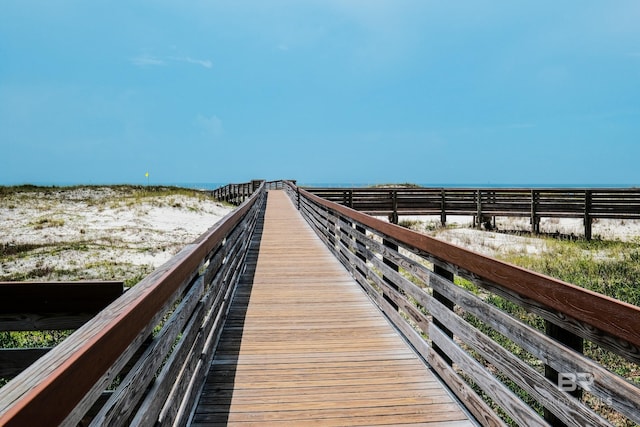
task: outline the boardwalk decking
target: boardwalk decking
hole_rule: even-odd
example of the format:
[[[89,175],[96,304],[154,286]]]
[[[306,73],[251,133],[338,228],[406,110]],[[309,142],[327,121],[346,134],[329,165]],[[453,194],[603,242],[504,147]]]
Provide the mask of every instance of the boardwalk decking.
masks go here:
[[[248,259],[248,270],[239,286],[212,365],[192,421],[193,426],[258,424],[285,425],[315,424],[320,425],[411,425],[466,426],[473,425],[459,406],[381,314],[347,272],[317,237],[298,213],[283,191],[270,191],[268,198],[261,241],[256,240]]]

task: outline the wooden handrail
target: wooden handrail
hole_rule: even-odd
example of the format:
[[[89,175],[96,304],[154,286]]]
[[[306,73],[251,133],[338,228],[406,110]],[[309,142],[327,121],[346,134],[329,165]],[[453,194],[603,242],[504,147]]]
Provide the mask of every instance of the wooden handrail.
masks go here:
[[[640,422],[640,388],[582,354],[582,340],[588,340],[621,356],[637,367],[640,363],[640,308],[570,284],[493,259],[380,220],[345,206],[329,201],[287,182],[287,191],[309,223],[407,339],[450,387],[483,425],[502,425],[501,419],[461,374],[460,370],[514,421],[523,425],[607,425],[606,421],[590,406],[573,395],[587,389],[597,401],[596,406],[604,406],[635,422]],[[540,330],[501,310],[485,298],[500,297],[543,319],[548,327]],[[544,419],[515,394],[510,385],[499,380],[500,375],[506,377],[522,391],[544,408]],[[530,365],[514,355],[509,347],[502,347],[505,340],[529,353],[534,360]],[[481,289],[485,297],[478,296],[453,282],[456,276],[466,279]],[[538,371],[541,364],[545,366],[544,374]]]
[[[0,331],[65,331],[77,329],[124,293],[124,283],[115,281],[40,282],[0,282]],[[0,377],[9,380],[17,375],[51,349],[44,344],[37,348],[0,348]]]
[[[244,183],[231,183],[208,192],[214,197],[219,200],[227,202],[235,205],[239,205],[252,195],[266,181],[262,180],[254,180]],[[270,183],[276,183],[280,181],[273,181]]]
[[[35,313],[76,312],[83,313],[92,312],[97,313],[123,293],[123,281],[83,281],[81,282],[0,282],[0,314],[5,315],[9,313]]]
[[[217,304],[216,309],[225,309],[222,300],[226,301],[242,266],[238,260],[242,260],[252,228],[248,221],[255,221],[255,214],[264,201],[264,185],[260,185],[244,203],[225,217],[169,261],[160,267],[103,310],[64,341],[0,389],[0,425],[7,426],[75,424],[103,393],[105,389],[124,366],[131,363],[129,358],[140,351],[141,346],[157,326],[188,290],[197,288],[207,296],[195,295],[194,304],[201,298]],[[158,347],[168,347],[168,351],[180,331],[176,329],[168,339],[168,346],[158,342]],[[204,337],[199,339],[203,344],[210,331],[202,331],[196,326],[193,331]],[[213,284],[203,282],[212,280],[223,288],[215,290]],[[243,223],[249,224],[240,233],[236,232]],[[187,322],[190,314],[178,322]],[[159,363],[168,355],[159,355]],[[230,239],[234,233],[239,242]],[[141,385],[143,390],[147,388],[148,382]],[[197,351],[192,357],[201,357]],[[154,380],[152,375],[145,381]]]
[[[479,254],[397,225],[385,222],[347,207],[326,200],[300,188],[300,194],[320,204],[362,224],[375,229],[402,244],[429,254],[447,264],[457,267],[536,302],[591,325],[640,348],[640,308],[583,288]]]
[[[255,182],[225,186],[219,194],[241,205],[166,263],[101,311],[73,334],[0,389],[0,426],[55,424],[75,426],[87,413],[95,425],[144,425],[185,423],[211,357],[258,218],[268,189],[284,189],[314,229],[399,330],[484,425],[503,425],[499,418],[454,366],[460,369],[518,424],[543,425],[539,415],[496,378],[497,370],[545,408],[545,419],[553,424],[604,425],[605,421],[584,403],[559,386],[558,376],[567,373],[592,375],[578,384],[620,414],[640,424],[640,389],[581,354],[582,340],[591,341],[638,365],[640,361],[640,308],[525,269],[522,269],[377,219],[357,210],[359,197],[349,190],[338,194],[340,205],[286,181]],[[453,282],[457,276],[468,280],[488,295],[500,297],[546,321],[546,330],[535,329]],[[459,203],[479,216],[502,195],[481,192],[477,189],[458,189],[452,202],[441,189],[428,197],[444,209],[448,203]],[[581,204],[585,221],[595,214],[607,214],[601,193],[586,192],[562,201],[572,208]],[[490,334],[498,334],[529,353],[546,371],[541,374],[536,366],[528,366]],[[402,190],[375,189],[369,193],[388,199],[393,214],[407,207]],[[532,190],[508,189],[524,201],[529,190],[531,217],[552,209]],[[540,190],[565,197],[559,190]]]
[[[616,219],[640,219],[640,189],[634,188],[409,188],[401,187],[379,188],[316,188],[310,187],[306,190],[323,198],[372,215],[388,215],[394,223],[400,215],[439,215],[444,226],[448,215],[464,215],[473,216],[475,225],[479,226],[489,218],[498,216],[530,218],[532,232],[539,232],[540,218],[580,218],[584,220],[585,238],[592,239],[592,221],[597,218]]]

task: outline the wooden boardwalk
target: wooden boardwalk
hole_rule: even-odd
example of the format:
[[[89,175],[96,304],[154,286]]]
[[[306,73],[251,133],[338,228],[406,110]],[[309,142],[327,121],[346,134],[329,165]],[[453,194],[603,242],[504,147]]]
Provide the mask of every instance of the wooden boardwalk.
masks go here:
[[[474,425],[424,364],[408,346],[302,218],[283,191],[269,191],[261,241],[256,238],[248,260],[248,268],[238,288],[214,359],[192,421],[192,426],[237,425],[391,425],[467,426]]]

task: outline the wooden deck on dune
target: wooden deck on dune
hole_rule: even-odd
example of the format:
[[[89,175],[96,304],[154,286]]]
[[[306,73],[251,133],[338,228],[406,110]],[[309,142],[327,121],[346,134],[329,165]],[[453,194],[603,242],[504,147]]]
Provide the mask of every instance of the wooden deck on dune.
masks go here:
[[[247,269],[236,292],[220,343],[192,421],[193,426],[258,424],[285,425],[315,424],[320,425],[408,425],[468,426],[474,425],[456,402],[405,342],[298,213],[284,191],[269,191],[263,226],[259,228],[247,261]]]

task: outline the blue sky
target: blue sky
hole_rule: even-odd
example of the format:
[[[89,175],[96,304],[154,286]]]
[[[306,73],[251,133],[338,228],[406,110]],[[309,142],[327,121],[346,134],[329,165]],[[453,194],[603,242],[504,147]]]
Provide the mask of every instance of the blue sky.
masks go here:
[[[3,0],[0,6],[0,184],[35,183],[145,183],[148,170],[151,183],[236,182],[257,178],[293,178],[304,183],[367,183],[410,182],[438,184],[640,184],[640,1],[569,0],[563,1],[296,0],[176,1],[171,0],[87,1]]]

